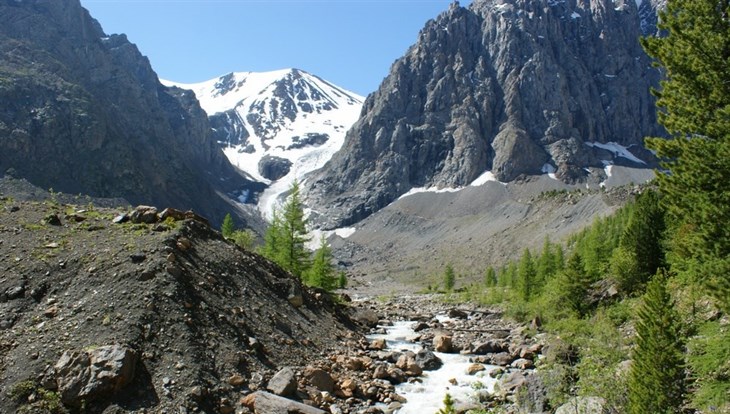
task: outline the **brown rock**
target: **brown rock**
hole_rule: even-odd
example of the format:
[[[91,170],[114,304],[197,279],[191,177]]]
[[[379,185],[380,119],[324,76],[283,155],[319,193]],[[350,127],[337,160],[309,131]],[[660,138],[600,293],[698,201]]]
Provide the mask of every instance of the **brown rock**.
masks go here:
[[[474,363],[476,364],[471,364],[467,369],[466,371],[468,375],[473,375],[479,372],[483,371],[487,368],[483,365]]]
[[[369,349],[377,350],[381,350],[385,349],[387,345],[385,339],[379,338],[380,339],[375,339],[371,341],[369,345]]]
[[[325,391],[330,393],[334,392],[335,383],[330,374],[320,369],[319,369],[310,366],[306,368],[305,367],[304,376],[307,382],[316,388],[321,391]]]
[[[448,353],[453,351],[453,344],[451,336],[443,335],[436,335],[433,340],[434,349],[438,352]]]
[[[257,414],[326,414],[326,412],[317,408],[294,401],[262,391],[258,391],[245,397],[241,400],[241,404],[245,406]]]
[[[228,378],[228,383],[233,386],[238,387],[244,385],[246,381],[245,378],[240,375],[236,374],[235,374]]]

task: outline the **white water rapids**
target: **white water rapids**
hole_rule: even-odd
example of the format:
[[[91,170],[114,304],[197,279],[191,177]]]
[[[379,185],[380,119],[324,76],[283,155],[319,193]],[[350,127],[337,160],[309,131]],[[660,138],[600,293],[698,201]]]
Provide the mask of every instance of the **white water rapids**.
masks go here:
[[[456,405],[467,404],[476,401],[476,389],[485,389],[492,393],[496,381],[487,374],[493,366],[486,365],[486,370],[473,375],[467,375],[467,368],[472,364],[469,360],[470,355],[450,354],[435,352],[436,356],[444,363],[440,369],[432,371],[425,371],[420,382],[406,382],[395,386],[396,392],[408,400],[394,413],[403,414],[427,414],[436,413],[443,405],[443,400],[446,394],[450,394]],[[410,321],[394,322],[393,326],[383,326],[387,333],[368,335],[369,339],[385,338],[388,350],[418,352],[422,347],[412,340],[418,335],[412,330],[416,322]],[[445,321],[444,317],[438,320]]]

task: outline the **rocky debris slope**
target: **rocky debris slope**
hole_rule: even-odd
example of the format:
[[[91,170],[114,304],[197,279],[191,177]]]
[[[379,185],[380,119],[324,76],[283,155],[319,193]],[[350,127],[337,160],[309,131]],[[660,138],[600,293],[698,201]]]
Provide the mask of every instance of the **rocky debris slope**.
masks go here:
[[[476,0],[466,9],[456,3],[422,29],[417,41],[395,65],[378,90],[367,98],[360,118],[348,133],[343,147],[324,168],[308,180],[309,205],[321,210],[316,218],[325,229],[352,225],[382,208],[414,187],[464,187],[489,170],[503,183],[527,175],[553,171],[561,181],[576,182],[588,179],[586,168],[615,164],[640,166],[652,156],[642,146],[644,136],[662,135],[650,89],[658,85],[660,75],[637,41],[642,34],[651,33],[656,13],[656,2],[627,0]],[[621,158],[618,145],[633,153]]]
[[[223,194],[247,190],[252,194],[263,190],[263,185],[245,177],[231,165],[213,139],[206,115],[191,92],[161,85],[149,62],[124,35],[107,35],[77,0],[0,1],[0,173],[14,167],[17,175],[44,189],[50,188],[72,194],[82,193],[98,197],[120,197],[136,204],[174,205],[199,211],[215,222],[221,222],[225,213],[235,211]],[[239,211],[240,218],[245,219],[245,211]]]
[[[15,412],[22,407],[56,413],[83,407],[87,413],[166,412],[171,413],[196,412],[219,413],[249,412],[240,399],[255,390],[263,390],[275,372],[283,366],[303,366],[342,352],[346,340],[358,340],[348,317],[324,293],[311,291],[269,261],[228,243],[196,213],[140,206],[133,210],[104,209],[89,205],[63,205],[54,198],[44,202],[19,200],[0,196],[0,412]]]

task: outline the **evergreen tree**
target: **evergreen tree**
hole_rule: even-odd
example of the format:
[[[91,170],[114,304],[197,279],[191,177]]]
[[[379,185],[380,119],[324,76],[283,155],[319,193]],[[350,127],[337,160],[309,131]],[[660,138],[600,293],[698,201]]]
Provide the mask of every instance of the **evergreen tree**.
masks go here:
[[[227,213],[225,216],[221,226],[221,234],[222,234],[224,238],[230,238],[233,233],[235,230],[234,222],[230,213]]]
[[[550,241],[549,237],[545,235],[542,251],[537,261],[537,279],[539,284],[542,285],[556,273],[556,261],[554,247]]]
[[[331,291],[337,288],[338,278],[334,267],[332,264],[332,252],[325,238],[321,236],[319,248],[316,251],[311,265],[305,273],[304,278],[307,284]]]
[[[674,139],[648,139],[646,144],[665,160],[663,165],[670,173],[658,175],[659,187],[671,221],[682,234],[682,251],[675,251],[674,264],[693,271],[704,278],[724,309],[730,312],[730,191],[727,186],[730,181],[730,64],[730,4],[725,0],[671,0],[660,14],[660,27],[667,36],[642,39],[642,43],[648,54],[655,58],[667,74],[660,91],[654,91],[658,98],[659,120]]]
[[[517,285],[520,297],[523,301],[528,302],[535,292],[535,275],[536,271],[533,259],[529,249],[525,249],[519,263],[517,271]]]
[[[339,289],[343,289],[347,287],[348,281],[345,271],[340,271],[338,276],[338,280],[337,284]]]
[[[486,287],[493,287],[497,286],[498,281],[497,280],[497,275],[495,269],[491,266],[486,269],[484,278],[484,282]]]
[[[456,412],[455,406],[455,402],[451,396],[448,392],[445,396],[443,401],[444,407],[440,409],[439,410],[436,414],[455,414]]]
[[[290,193],[281,211],[275,210],[270,224],[264,238],[264,245],[261,251],[262,254],[296,276],[301,278],[309,266],[309,253],[305,247],[309,239],[307,235],[306,222],[304,218],[303,205],[300,198],[298,182],[294,181],[290,189]]]
[[[555,245],[554,263],[553,266],[554,267],[556,272],[563,270],[565,265],[564,258],[564,251],[562,246],[558,244],[559,245]]]
[[[559,296],[558,302],[566,305],[580,316],[584,316],[588,311],[588,306],[586,302],[586,297],[590,284],[590,277],[586,274],[582,258],[579,253],[576,252],[571,255],[565,268],[558,276]]]
[[[629,287],[633,289],[649,280],[664,263],[663,240],[665,226],[663,209],[659,203],[659,195],[653,191],[646,191],[637,198],[629,221],[623,232],[620,241],[620,247],[633,255],[635,262],[635,273]]]
[[[628,414],[643,414],[650,413],[665,414],[681,412],[684,396],[684,373],[683,346],[678,316],[666,287],[666,276],[661,269],[649,283],[638,313],[636,345],[632,353],[632,362],[628,381],[629,395]]]
[[[506,281],[507,281],[507,285],[511,288],[516,289],[518,285],[518,274],[517,263],[514,261],[510,261],[506,268],[506,272],[504,272]]]
[[[446,291],[450,291],[454,289],[455,283],[455,273],[453,268],[451,264],[447,264],[444,273],[443,277],[444,281],[444,287]]]

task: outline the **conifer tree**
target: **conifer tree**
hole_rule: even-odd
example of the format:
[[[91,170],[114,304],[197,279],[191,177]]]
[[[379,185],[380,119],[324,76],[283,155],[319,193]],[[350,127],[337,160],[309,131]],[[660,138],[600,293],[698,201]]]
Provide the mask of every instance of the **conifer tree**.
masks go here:
[[[298,182],[294,181],[290,189],[290,193],[281,211],[275,210],[272,219],[264,238],[264,245],[262,249],[262,254],[278,264],[296,276],[301,278],[309,265],[309,253],[306,248],[306,244],[309,240],[306,227],[302,202],[300,198]]]
[[[529,249],[525,249],[519,263],[517,271],[517,285],[520,297],[523,301],[528,302],[535,292],[535,275],[536,271],[533,259]]]
[[[636,259],[634,280],[630,282],[632,289],[648,281],[664,263],[663,239],[665,227],[664,212],[659,203],[659,197],[656,192],[649,190],[637,197],[629,222],[625,228],[620,240],[620,247],[630,253]]]
[[[333,257],[332,252],[325,238],[321,236],[319,248],[315,251],[311,266],[305,273],[305,280],[307,284],[321,288],[328,291],[331,291],[337,288],[337,275],[332,262]]]
[[[224,238],[230,238],[233,233],[235,230],[234,222],[230,213],[227,213],[225,216],[221,226],[221,234],[222,234]]]
[[[682,250],[675,249],[674,263],[703,277],[725,310],[730,311],[730,191],[727,186],[730,181],[730,64],[730,4],[725,0],[670,0],[665,11],[661,12],[659,27],[667,36],[646,38],[641,41],[648,54],[656,59],[667,75],[660,91],[654,91],[658,98],[659,120],[674,139],[647,139],[647,145],[665,160],[663,166],[670,172],[658,176],[659,187],[671,221],[682,234]]]
[[[559,302],[567,305],[572,311],[576,312],[579,316],[583,316],[587,313],[588,309],[586,301],[586,297],[590,284],[590,279],[585,270],[582,258],[578,252],[574,252],[570,257],[566,266],[558,276],[559,296]]]
[[[628,382],[629,396],[628,410],[629,414],[637,414],[656,413],[661,414],[680,413],[684,397],[684,364],[683,355],[684,347],[681,338],[679,319],[670,296],[666,288],[666,276],[661,269],[649,283],[638,313],[636,345],[632,353],[632,361]]]
[[[444,287],[446,291],[452,291],[455,285],[455,273],[453,268],[451,264],[447,264],[444,273]]]
[[[486,287],[493,287],[497,286],[498,281],[497,280],[497,275],[495,269],[491,266],[486,269],[484,278],[484,282]]]

